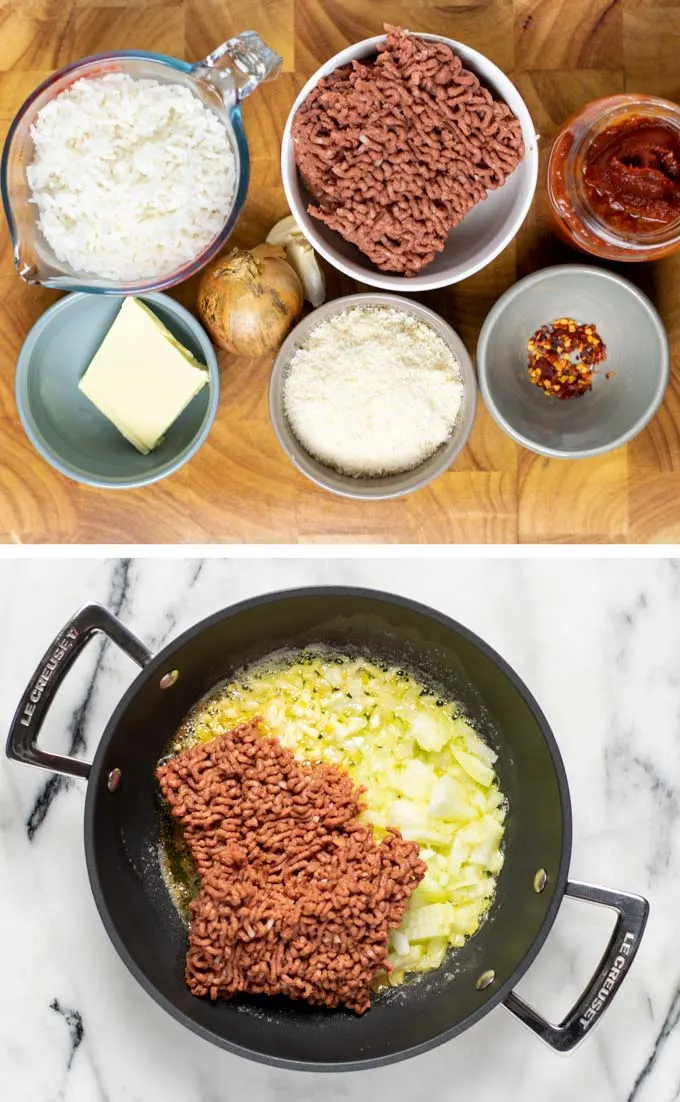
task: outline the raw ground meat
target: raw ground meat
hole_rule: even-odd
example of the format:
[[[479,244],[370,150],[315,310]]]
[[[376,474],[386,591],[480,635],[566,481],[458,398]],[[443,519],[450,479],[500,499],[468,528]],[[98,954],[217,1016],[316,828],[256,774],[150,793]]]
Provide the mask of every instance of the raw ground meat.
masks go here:
[[[239,993],[280,994],[329,1007],[344,1005],[360,1014],[369,1008],[373,978],[386,967],[389,928],[398,928],[411,895],[427,868],[419,858],[417,845],[391,830],[378,844],[370,826],[359,823],[360,791],[340,768],[323,765],[304,766],[276,739],[263,737],[257,720],[180,753],[158,767],[157,778],[172,815],[181,823],[200,875],[201,889],[190,906],[191,919],[185,981],[193,994],[214,999]]]
[[[444,249],[448,234],[490,190],[501,186],[525,155],[519,121],[505,103],[496,101],[473,73],[464,69],[460,58],[446,44],[426,41],[386,23],[387,40],[378,46],[378,56],[367,63],[356,61],[320,80],[296,113],[292,129],[298,170],[315,201],[307,211],[358,247],[379,269],[414,276]]]

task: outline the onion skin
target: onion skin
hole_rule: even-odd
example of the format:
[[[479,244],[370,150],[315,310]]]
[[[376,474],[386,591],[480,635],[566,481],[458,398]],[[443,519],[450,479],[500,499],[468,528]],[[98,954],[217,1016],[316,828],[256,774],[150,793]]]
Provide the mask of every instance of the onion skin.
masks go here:
[[[214,260],[207,268],[199,285],[197,305],[200,316],[218,347],[236,354],[255,357],[277,350],[303,310],[303,291],[298,275],[286,261],[283,249],[265,244],[250,250],[233,249],[227,254]]]

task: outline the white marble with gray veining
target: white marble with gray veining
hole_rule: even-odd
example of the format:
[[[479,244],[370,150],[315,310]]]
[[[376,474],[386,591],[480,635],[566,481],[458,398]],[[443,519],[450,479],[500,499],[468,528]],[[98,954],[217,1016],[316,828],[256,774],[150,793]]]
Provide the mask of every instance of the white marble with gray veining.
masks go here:
[[[574,818],[572,877],[643,893],[653,905],[646,936],[632,971],[596,1031],[568,1058],[554,1055],[500,1007],[462,1037],[411,1061],[368,1072],[317,1076],[282,1071],[244,1061],[207,1044],[173,1021],[136,985],[108,941],[91,897],[84,863],[82,833],[84,782],[56,782],[41,772],[0,759],[0,1098],[5,1102],[216,1102],[231,1100],[358,1102],[389,1098],[395,1102],[578,1101],[597,1097],[599,1102],[673,1102],[680,1094],[680,563],[666,560],[365,561],[328,558],[312,560],[18,561],[0,561],[0,618],[3,641],[0,669],[0,728],[6,731],[21,690],[46,646],[77,606],[92,599],[104,602],[153,649],[216,609],[251,594],[303,584],[362,584],[407,595],[445,611],[477,632],[506,657],[537,696],[560,742],[571,787]],[[566,1009],[596,962],[611,927],[606,911],[567,901],[543,950],[518,990],[554,1018]],[[63,752],[75,744],[87,758],[134,668],[113,647],[93,646],[70,675],[48,721],[44,743]]]

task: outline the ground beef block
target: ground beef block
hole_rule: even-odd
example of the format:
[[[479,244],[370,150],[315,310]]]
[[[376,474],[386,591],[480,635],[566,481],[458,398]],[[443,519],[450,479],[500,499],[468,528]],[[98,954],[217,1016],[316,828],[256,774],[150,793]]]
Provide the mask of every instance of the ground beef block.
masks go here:
[[[524,156],[520,122],[505,103],[495,101],[473,73],[465,70],[459,57],[446,44],[426,41],[386,24],[387,40],[378,46],[378,56],[367,63],[356,61],[320,80],[294,116],[292,132],[298,169],[315,202],[307,207],[310,214],[356,245],[379,269],[414,276],[444,248],[448,234],[489,191],[502,185]]]
[[[275,739],[264,737],[255,721],[177,755],[157,768],[157,779],[173,816],[180,822],[199,871],[201,888],[192,905],[185,981],[193,994],[217,999],[240,992],[280,994],[329,1007],[344,1005],[360,1014],[369,1008],[372,984],[378,971],[386,969],[388,930],[399,926],[411,894],[426,872],[415,843],[405,841],[397,831],[390,831],[379,844],[370,826],[359,823],[360,792],[342,769],[325,765],[303,766]]]

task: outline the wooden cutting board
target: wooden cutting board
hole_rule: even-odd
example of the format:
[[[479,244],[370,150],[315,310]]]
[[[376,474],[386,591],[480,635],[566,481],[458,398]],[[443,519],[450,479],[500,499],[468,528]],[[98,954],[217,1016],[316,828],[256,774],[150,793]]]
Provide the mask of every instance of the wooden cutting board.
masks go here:
[[[604,457],[578,462],[550,461],[515,446],[480,407],[469,445],[450,471],[426,489],[402,500],[364,504],[333,497],[303,479],[280,452],[269,423],[266,397],[270,360],[246,361],[223,354],[221,400],[216,424],[202,450],[183,470],[157,486],[133,492],[106,492],[80,487],[54,472],[33,450],[20,427],[13,396],[14,364],[29,327],[56,298],[56,292],[25,286],[14,272],[5,222],[0,229],[0,540],[6,542],[420,542],[680,542],[680,399],[677,357],[680,346],[680,255],[651,265],[620,266],[658,305],[672,341],[674,373],[664,406],[651,425],[629,446]],[[255,245],[287,210],[279,176],[279,142],[289,107],[305,79],[327,58],[350,43],[380,32],[383,20],[461,40],[483,52],[512,77],[528,105],[541,136],[542,168],[534,209],[514,242],[492,265],[465,283],[420,297],[450,320],[472,351],[485,314],[499,295],[518,278],[547,264],[584,259],[553,238],[545,196],[545,161],[553,135],[566,116],[588,100],[626,89],[680,99],[680,4],[663,0],[388,0],[0,0],[0,123],[3,139],[12,117],[30,91],[53,70],[85,55],[121,48],[148,49],[195,61],[239,30],[255,28],[284,59],[282,76],[247,100],[244,115],[253,163],[248,204],[233,240],[240,245]],[[330,272],[332,295],[353,291],[351,281]],[[196,285],[187,284],[172,293],[192,307]]]

